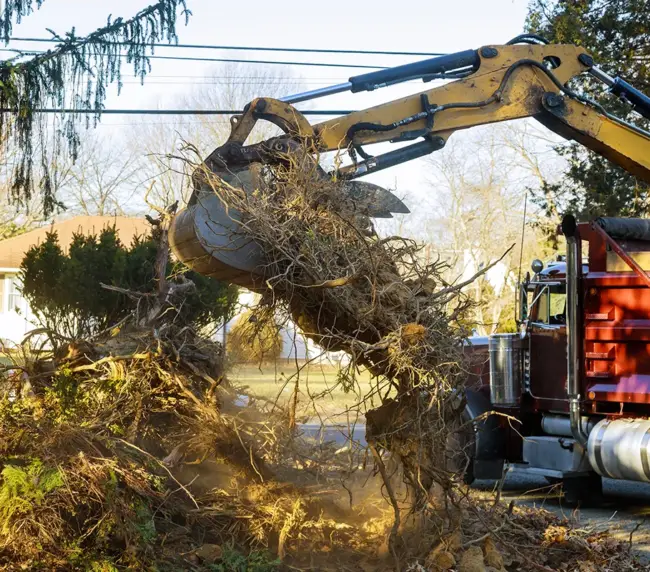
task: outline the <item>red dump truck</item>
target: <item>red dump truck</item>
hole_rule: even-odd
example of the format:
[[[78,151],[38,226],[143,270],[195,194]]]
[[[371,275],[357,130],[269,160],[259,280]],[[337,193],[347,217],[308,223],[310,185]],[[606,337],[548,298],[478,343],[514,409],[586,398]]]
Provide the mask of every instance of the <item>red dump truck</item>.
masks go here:
[[[520,332],[471,339],[469,349],[475,363],[467,394],[466,416],[475,420],[467,478],[501,478],[505,464],[517,470],[542,475],[551,481],[563,481],[567,500],[574,502],[597,499],[602,493],[602,477],[650,482],[650,275],[650,219],[599,218],[589,223],[578,223],[568,215],[560,227],[567,244],[566,257],[545,266],[537,259],[521,286],[519,309]],[[487,415],[492,411],[506,415]]]

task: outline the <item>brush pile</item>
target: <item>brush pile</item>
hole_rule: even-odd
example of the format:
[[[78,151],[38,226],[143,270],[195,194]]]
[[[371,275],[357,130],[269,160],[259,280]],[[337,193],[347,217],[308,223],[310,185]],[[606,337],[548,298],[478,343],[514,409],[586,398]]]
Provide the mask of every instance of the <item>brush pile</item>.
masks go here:
[[[219,369],[220,348],[186,331],[168,331],[163,339],[154,332],[126,328],[102,340],[69,343],[50,356],[35,360],[22,359],[4,374],[0,407],[0,570],[88,571],[101,572],[134,571],[267,572],[274,570],[457,570],[463,572],[505,570],[544,570],[619,571],[636,569],[626,546],[601,534],[579,529],[542,511],[530,511],[470,496],[466,490],[457,490],[449,507],[419,512],[400,536],[399,562],[394,562],[387,539],[395,518],[381,496],[382,480],[364,467],[364,458],[337,455],[334,447],[300,438],[299,432],[289,430],[288,413],[240,406]],[[582,568],[566,567],[566,562],[580,558]],[[405,490],[396,483],[394,493],[402,501]],[[388,458],[385,466],[392,472],[394,463]]]
[[[322,467],[333,468],[331,448],[295,443],[283,413],[272,414],[250,407],[238,408],[220,369],[221,347],[196,336],[189,328],[166,331],[164,338],[153,332],[124,328],[117,335],[100,340],[69,343],[47,358],[17,360],[2,376],[3,397],[0,403],[0,570],[239,570],[248,563],[252,570],[274,570],[278,559],[305,542],[355,547],[349,527],[325,516],[328,476]]]
[[[288,313],[324,348],[348,352],[352,361],[338,383],[351,386],[357,366],[367,367],[376,377],[371,395],[361,396],[360,407],[375,403],[367,413],[368,453],[302,438],[295,411],[242,402],[224,377],[222,347],[199,336],[190,325],[178,322],[174,307],[182,306],[182,291],[173,283],[166,283],[164,264],[160,264],[160,293],[142,299],[133,318],[93,339],[70,342],[43,356],[22,356],[0,376],[0,570],[262,572],[277,570],[391,570],[481,572],[533,570],[627,571],[637,569],[626,546],[591,531],[580,530],[541,511],[528,511],[474,495],[462,486],[457,454],[450,454],[450,439],[457,445],[465,367],[462,356],[464,302],[459,287],[444,283],[442,262],[424,262],[415,243],[395,237],[380,240],[367,217],[339,184],[321,180],[312,163],[293,163],[261,176],[259,192],[250,195],[215,178],[209,180],[220,197],[245,217],[248,233],[267,251],[266,292],[256,313],[258,325],[271,314]],[[166,237],[163,231],[160,260],[166,260]]]

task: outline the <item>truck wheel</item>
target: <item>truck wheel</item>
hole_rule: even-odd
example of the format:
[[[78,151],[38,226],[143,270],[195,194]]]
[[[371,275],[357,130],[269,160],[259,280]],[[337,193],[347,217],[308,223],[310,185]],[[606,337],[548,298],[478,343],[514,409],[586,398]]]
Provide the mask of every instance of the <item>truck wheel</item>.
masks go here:
[[[563,479],[564,502],[570,507],[591,506],[597,506],[603,503],[602,477],[595,473],[588,475],[588,476]]]

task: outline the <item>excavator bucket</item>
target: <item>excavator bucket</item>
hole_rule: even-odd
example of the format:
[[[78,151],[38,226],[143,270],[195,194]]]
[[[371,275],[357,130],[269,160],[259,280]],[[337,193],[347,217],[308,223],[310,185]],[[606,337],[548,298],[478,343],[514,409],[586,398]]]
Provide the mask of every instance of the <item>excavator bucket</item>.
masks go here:
[[[177,258],[199,273],[251,289],[263,288],[265,280],[264,269],[267,264],[263,250],[247,236],[242,227],[242,214],[224,202],[215,189],[219,187],[213,179],[211,184],[206,184],[205,171],[209,169],[210,177],[251,194],[260,188],[259,182],[263,165],[282,160],[268,150],[272,146],[277,150],[277,142],[264,143],[246,147],[236,140],[238,126],[245,122],[246,116],[237,116],[233,124],[233,132],[228,142],[213,152],[197,170],[193,178],[195,190],[187,206],[175,216],[169,231],[170,246]],[[361,181],[351,180],[343,183],[348,196],[352,199],[359,214],[373,218],[391,218],[393,213],[410,213],[403,202],[392,193],[375,184]],[[331,176],[319,168],[314,171],[324,177]],[[285,161],[287,149],[292,147],[284,144],[282,151]]]
[[[241,226],[241,213],[225,205],[217,194],[209,189],[200,189],[195,191],[190,204],[175,216],[169,231],[170,246],[177,258],[201,274],[249,288],[259,286],[263,277],[259,269],[263,267],[265,261],[262,250],[243,233]],[[222,176],[225,182],[249,192],[254,190],[254,174],[250,168],[230,177]]]

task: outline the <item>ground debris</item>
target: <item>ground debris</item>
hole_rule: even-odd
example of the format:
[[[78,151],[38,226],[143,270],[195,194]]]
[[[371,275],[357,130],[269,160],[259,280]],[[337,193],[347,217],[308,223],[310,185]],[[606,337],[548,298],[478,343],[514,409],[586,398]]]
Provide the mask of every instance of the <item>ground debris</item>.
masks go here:
[[[302,439],[295,413],[258,400],[243,406],[224,375],[222,347],[166,320],[159,304],[145,326],[140,318],[99,339],[78,341],[56,349],[48,356],[30,357],[7,371],[0,387],[8,389],[0,401],[0,570],[214,572],[293,570],[454,570],[460,572],[593,570],[603,572],[640,570],[625,544],[580,529],[541,510],[524,509],[474,495],[462,483],[461,472],[450,463],[449,440],[463,406],[464,369],[461,346],[468,327],[462,320],[465,304],[458,287],[443,282],[440,261],[422,261],[416,244],[397,237],[379,239],[368,218],[359,214],[336,182],[314,182],[300,169],[272,175],[265,192],[250,197],[229,186],[226,195],[247,218],[248,229],[273,253],[260,312],[274,313],[281,304],[313,339],[329,349],[346,350],[352,362],[339,381],[350,384],[357,366],[367,367],[379,379],[372,390],[379,402],[367,409],[367,437],[375,468],[370,467],[368,451],[352,450],[338,456],[336,445]]]
[[[348,468],[324,445],[320,450],[288,429],[288,413],[235,405],[235,396],[218,369],[208,369],[208,361],[194,361],[196,370],[187,367],[187,354],[169,338],[162,340],[149,333],[123,331],[119,340],[104,339],[75,352],[66,351],[47,358],[51,367],[26,362],[8,381],[17,385],[29,382],[33,392],[23,398],[0,401],[0,570],[151,570],[154,565],[161,569],[206,571],[240,561],[265,563],[265,571],[290,567],[307,570],[394,570],[396,565],[390,551],[381,551],[394,520],[381,495],[382,480],[365,470],[347,479],[357,501],[350,507],[339,483]],[[455,518],[445,517],[446,508],[427,509],[416,519],[405,519],[397,541],[402,569],[417,564],[423,570],[473,570],[482,561],[485,570],[564,570],[569,555],[584,562],[582,570],[635,570],[626,546],[603,534],[587,534],[543,511],[494,504],[464,491],[453,496]],[[199,339],[183,338],[184,347],[194,355],[220,350]],[[298,461],[308,454],[319,471],[306,471]]]
[[[0,402],[0,570],[150,570],[157,566],[161,570],[212,570],[215,565],[239,571],[237,562],[256,562],[266,570],[278,569],[278,555],[290,562],[296,552],[325,554],[339,547],[361,556],[380,532],[368,533],[341,518],[343,511],[330,497],[340,495],[323,470],[315,473],[299,469],[298,459],[309,457],[314,464],[332,469],[332,445],[318,449],[296,440],[288,427],[286,412],[236,406],[236,397],[219,366],[220,347],[193,334],[190,330],[160,332],[122,329],[117,337],[74,344],[33,360],[24,360],[8,371],[1,387],[7,390]],[[28,395],[20,390],[25,384],[31,388]]]

